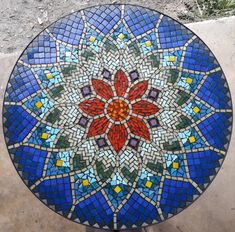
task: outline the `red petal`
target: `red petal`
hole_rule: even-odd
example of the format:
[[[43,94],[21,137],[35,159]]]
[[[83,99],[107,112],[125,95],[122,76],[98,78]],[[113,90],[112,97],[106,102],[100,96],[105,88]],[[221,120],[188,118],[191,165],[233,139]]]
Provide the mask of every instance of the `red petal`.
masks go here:
[[[143,138],[147,140],[150,140],[150,137],[149,130],[146,125],[144,121],[141,119],[137,117],[134,116],[133,115],[127,123],[129,127],[131,132],[135,135]]]
[[[154,114],[159,111],[159,108],[153,104],[149,102],[144,100],[141,100],[137,102],[132,105],[132,107],[133,113],[144,116],[148,116]]]
[[[117,96],[124,96],[125,93],[127,89],[128,85],[128,80],[125,74],[122,70],[118,70],[115,76],[114,82],[114,86],[117,94]]]
[[[104,102],[97,98],[93,98],[95,99],[90,99],[83,101],[80,105],[81,110],[87,114],[91,116],[99,115],[103,113],[104,107],[105,102],[104,104]]]
[[[111,128],[109,132],[108,133],[108,138],[114,149],[117,153],[119,153],[123,147],[127,139],[128,135],[127,131],[124,125],[120,124],[121,125],[116,125],[114,124]]]
[[[143,96],[147,89],[148,85],[148,81],[142,81],[136,84],[130,89],[127,99],[130,101],[134,100],[138,98],[141,98]]]
[[[109,120],[105,117],[101,117],[103,118],[98,118],[94,120],[93,121],[90,126],[87,137],[91,137],[105,133],[106,130],[109,124]]]
[[[96,93],[100,96],[107,100],[112,97],[113,97],[113,92],[111,86],[107,83],[101,80],[95,79],[93,79],[92,82],[93,87]]]

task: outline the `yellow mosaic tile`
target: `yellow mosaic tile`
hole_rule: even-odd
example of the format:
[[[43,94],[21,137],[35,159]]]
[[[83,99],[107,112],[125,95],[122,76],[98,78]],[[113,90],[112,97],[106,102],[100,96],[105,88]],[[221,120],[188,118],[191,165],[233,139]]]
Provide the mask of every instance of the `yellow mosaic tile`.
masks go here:
[[[175,62],[176,61],[176,57],[174,56],[170,56],[169,58],[169,62]]]
[[[148,180],[145,185],[147,188],[151,188],[152,186],[152,182]]]
[[[115,192],[118,193],[122,190],[119,186],[116,186],[114,189]]]
[[[35,105],[37,108],[41,108],[43,104],[39,101],[35,103]]]
[[[200,112],[200,108],[198,107],[194,107],[193,110],[194,113],[199,113]]]
[[[63,161],[61,160],[57,160],[56,162],[56,166],[59,167],[61,167],[63,163]]]
[[[189,141],[190,143],[194,143],[196,140],[194,136],[190,136],[192,137],[189,137]]]
[[[177,162],[173,162],[173,167],[174,169],[178,169],[179,167],[179,163]]]
[[[151,41],[146,41],[145,43],[146,47],[148,47],[152,46],[152,45]]]
[[[46,133],[42,133],[41,136],[42,139],[48,139],[48,134]]]
[[[186,81],[188,84],[192,84],[193,80],[192,78],[187,78]]]
[[[86,187],[87,186],[89,186],[89,180],[88,179],[84,179],[83,181],[82,179],[82,185]]]
[[[122,40],[125,38],[125,35],[121,33],[121,34],[118,35],[118,37],[121,41]]]
[[[46,75],[47,79],[52,79],[53,77],[52,73],[47,73]]]
[[[89,41],[93,43],[94,41],[95,43],[96,38],[94,36],[90,36]]]

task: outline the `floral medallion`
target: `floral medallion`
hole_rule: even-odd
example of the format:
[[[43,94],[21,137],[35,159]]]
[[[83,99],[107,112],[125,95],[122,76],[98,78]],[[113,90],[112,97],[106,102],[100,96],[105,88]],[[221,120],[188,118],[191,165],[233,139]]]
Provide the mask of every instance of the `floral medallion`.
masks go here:
[[[85,100],[80,104],[80,108],[85,114],[93,117],[93,121],[91,123],[87,132],[87,138],[99,136],[97,137],[102,141],[102,145],[106,144],[105,138],[100,138],[100,136],[104,137],[106,136],[113,152],[118,154],[124,147],[124,146],[131,139],[131,135],[140,139],[150,141],[150,134],[145,117],[153,116],[160,110],[155,104],[151,102],[151,95],[146,96],[146,92],[148,88],[148,80],[139,81],[137,80],[132,83],[127,77],[125,73],[121,70],[118,70],[115,75],[112,85],[103,80],[97,79],[92,79],[92,88],[96,96]],[[114,86],[114,90],[113,92],[112,86]],[[159,90],[155,90],[157,94]],[[137,77],[139,75],[135,72]]]
[[[18,60],[11,74],[5,94],[3,112],[4,135],[11,158],[21,178],[32,192],[49,207],[56,212],[73,221],[98,228],[119,230],[145,226],[161,222],[181,211],[194,201],[206,188],[215,176],[225,157],[231,136],[232,114],[231,96],[224,74],[214,56],[205,44],[191,31],[171,18],[156,11],[137,6],[127,5],[104,5],[89,8],[73,13],[58,20],[39,34],[28,46]]]

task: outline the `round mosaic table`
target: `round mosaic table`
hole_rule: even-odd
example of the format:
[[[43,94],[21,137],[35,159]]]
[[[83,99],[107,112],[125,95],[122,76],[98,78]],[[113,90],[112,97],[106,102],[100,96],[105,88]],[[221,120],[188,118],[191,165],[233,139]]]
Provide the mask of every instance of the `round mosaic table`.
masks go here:
[[[25,50],[16,64],[8,82],[4,102],[3,120],[6,143],[13,162],[19,174],[27,186],[39,199],[56,212],[73,221],[98,228],[119,230],[145,226],[163,221],[179,212],[195,200],[206,188],[215,176],[225,157],[231,134],[232,114],[230,93],[222,70],[215,58],[206,45],[191,31],[171,18],[153,10],[131,5],[104,5],[88,8],[68,15],[55,22],[36,37]]]

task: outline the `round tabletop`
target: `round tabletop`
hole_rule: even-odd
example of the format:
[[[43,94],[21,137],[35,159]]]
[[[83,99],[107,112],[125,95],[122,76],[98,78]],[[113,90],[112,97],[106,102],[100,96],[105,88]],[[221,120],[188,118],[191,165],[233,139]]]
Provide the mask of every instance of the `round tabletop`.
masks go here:
[[[145,226],[161,222],[183,210],[203,192],[213,179],[225,158],[231,134],[232,116],[232,108],[230,92],[223,72],[216,59],[209,49],[193,32],[171,18],[154,10],[132,5],[103,5],[84,9],[61,18],[43,31],[28,45],[17,62],[10,77],[5,94],[3,112],[4,134],[9,153],[18,173],[27,186],[39,199],[56,212],[73,221],[98,228],[119,230]]]

